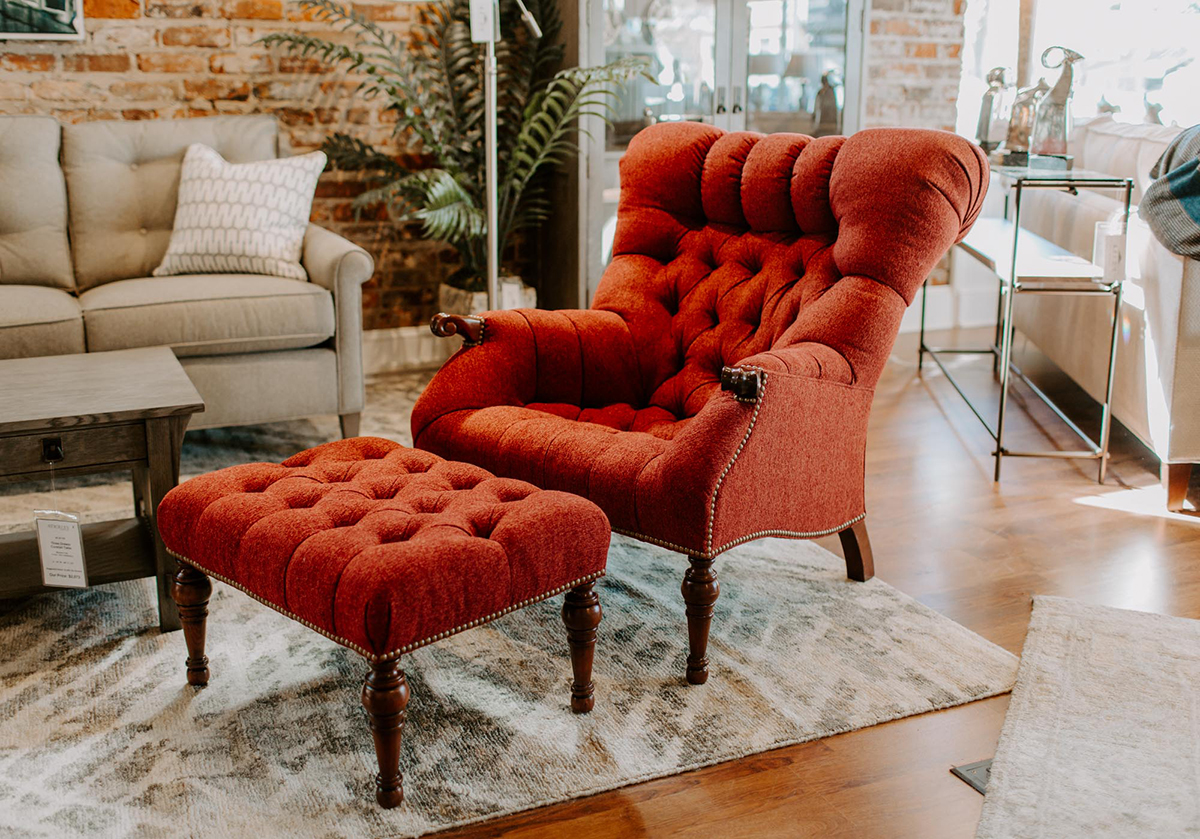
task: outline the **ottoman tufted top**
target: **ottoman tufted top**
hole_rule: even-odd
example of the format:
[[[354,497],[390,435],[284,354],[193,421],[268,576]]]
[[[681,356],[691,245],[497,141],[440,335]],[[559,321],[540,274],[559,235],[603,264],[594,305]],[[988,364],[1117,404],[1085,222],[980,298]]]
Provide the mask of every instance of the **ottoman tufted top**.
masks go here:
[[[256,463],[231,467],[186,481],[166,495],[158,510],[158,529],[169,552],[371,659],[389,658],[603,575],[611,530],[604,514],[591,502],[565,493],[541,490],[522,481],[499,478],[482,469],[377,438],[357,438],[330,443],[299,453],[280,464]]]

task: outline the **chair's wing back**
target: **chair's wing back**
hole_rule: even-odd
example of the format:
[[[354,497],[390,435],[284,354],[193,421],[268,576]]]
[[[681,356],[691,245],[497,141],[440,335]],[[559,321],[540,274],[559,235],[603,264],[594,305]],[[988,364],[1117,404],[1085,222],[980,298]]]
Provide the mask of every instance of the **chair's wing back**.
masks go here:
[[[778,346],[810,342],[830,348],[830,361],[845,366],[849,379],[873,384],[894,339],[902,313],[937,260],[969,229],[980,209],[988,178],[986,158],[974,144],[947,132],[912,129],[870,129],[846,138],[780,134],[731,133],[700,123],[663,123],[638,133],[621,162],[621,194],[612,260],[603,277],[593,307],[619,313],[629,326],[637,346],[645,400],[682,418],[694,415],[719,387],[720,368]]]

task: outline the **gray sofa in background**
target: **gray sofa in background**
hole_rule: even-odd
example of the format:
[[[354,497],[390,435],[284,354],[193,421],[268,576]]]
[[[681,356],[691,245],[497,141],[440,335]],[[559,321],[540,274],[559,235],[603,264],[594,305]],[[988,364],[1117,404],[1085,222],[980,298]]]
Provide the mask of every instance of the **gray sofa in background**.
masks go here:
[[[194,417],[189,428],[251,424],[326,414],[339,414],[345,436],[356,435],[364,400],[361,348],[361,286],[374,272],[369,253],[327,230],[309,224],[301,260],[310,281],[246,274],[215,274],[151,277],[166,251],[173,225],[181,160],[188,144],[204,142],[235,163],[274,158],[281,152],[278,125],[272,116],[224,116],[173,121],[99,122],[63,126],[48,116],[0,117],[0,359],[91,352],[150,346],[171,346],[206,403],[206,411]]]

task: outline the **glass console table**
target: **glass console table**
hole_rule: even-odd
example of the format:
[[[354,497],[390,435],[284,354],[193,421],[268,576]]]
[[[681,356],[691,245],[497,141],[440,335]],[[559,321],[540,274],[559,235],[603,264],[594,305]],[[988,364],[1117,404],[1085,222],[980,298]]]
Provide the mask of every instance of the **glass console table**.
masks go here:
[[[1077,195],[1078,188],[1124,190],[1124,209],[1121,218],[1122,234],[1127,235],[1133,184],[1132,180],[1085,170],[1050,170],[997,166],[991,168],[1009,193],[1004,218],[980,218],[959,247],[995,273],[999,280],[995,337],[990,346],[977,348],[929,347],[925,341],[925,294],[922,293],[918,374],[928,354],[996,442],[994,480],[999,482],[1003,457],[1045,457],[1098,460],[1098,481],[1103,484],[1107,467],[1111,417],[1111,404],[1119,330],[1123,278],[1106,280],[1103,269],[1020,227],[1022,194],[1029,189],[1061,189]],[[1093,440],[1050,399],[1012,360],[1014,298],[1018,294],[1067,295],[1112,295],[1113,313],[1105,394],[1102,409],[1099,442]],[[1018,378],[1069,427],[1085,446],[1079,450],[1020,451],[1008,449],[1003,442],[1006,409],[1012,377]],[[954,354],[991,355],[1000,386],[999,404],[994,426],[970,399],[942,361],[941,356]]]

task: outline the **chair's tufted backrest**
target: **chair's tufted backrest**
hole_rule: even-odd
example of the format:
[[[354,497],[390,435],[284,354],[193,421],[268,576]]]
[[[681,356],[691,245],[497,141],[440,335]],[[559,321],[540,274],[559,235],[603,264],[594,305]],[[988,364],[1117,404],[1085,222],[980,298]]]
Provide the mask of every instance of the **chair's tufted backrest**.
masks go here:
[[[617,312],[628,324],[638,350],[645,404],[666,409],[679,418],[694,416],[719,387],[720,369],[769,350],[803,343],[814,349],[822,376],[873,386],[897,333],[901,316],[933,266],[953,243],[965,235],[979,212],[988,181],[987,160],[975,145],[948,132],[914,129],[870,129],[851,136],[814,138],[796,134],[731,133],[700,123],[664,123],[638,133],[621,162],[621,192],[613,258],[602,279],[592,308]]]

